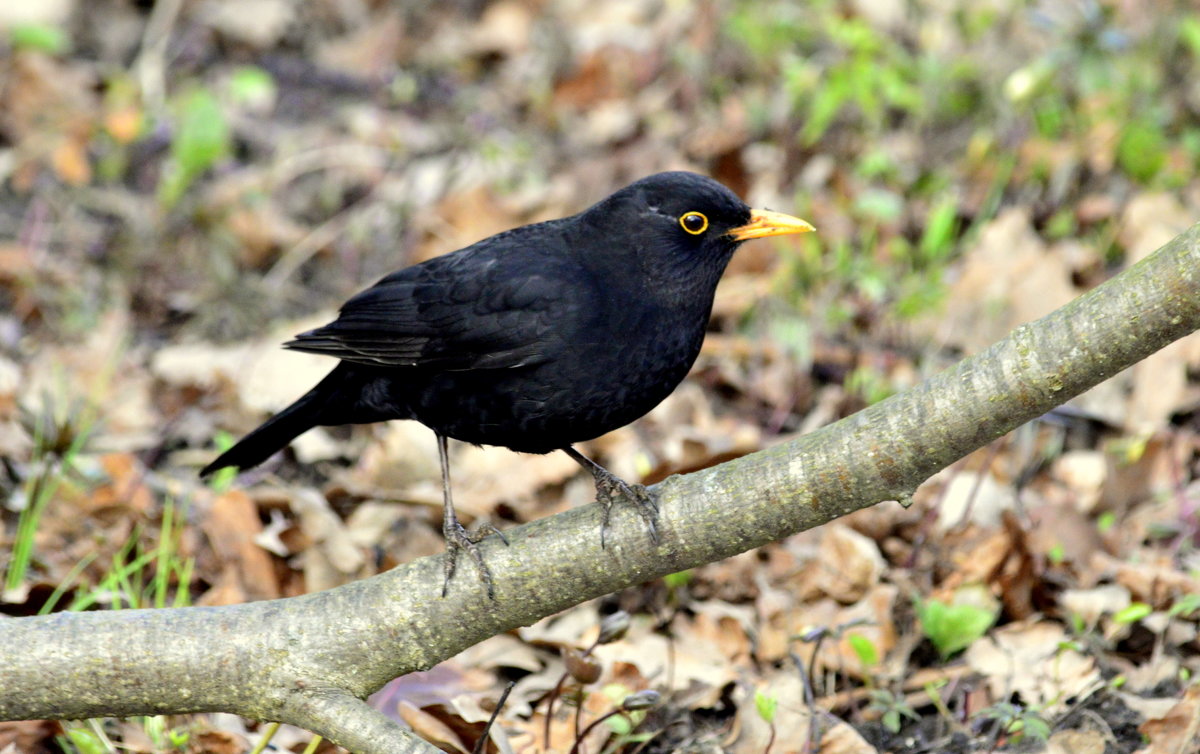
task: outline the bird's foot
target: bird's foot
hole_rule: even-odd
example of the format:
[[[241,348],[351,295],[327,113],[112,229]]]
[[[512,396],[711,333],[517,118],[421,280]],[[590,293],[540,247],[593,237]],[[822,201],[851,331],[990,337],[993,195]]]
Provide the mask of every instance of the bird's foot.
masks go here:
[[[658,506],[651,491],[644,485],[627,483],[607,470],[597,467],[598,471],[594,472],[595,484],[598,502],[602,504],[603,516],[601,531],[601,540],[602,548],[606,547],[606,536],[609,525],[611,508],[617,498],[623,498],[637,506],[637,510],[644,522],[652,540],[657,544],[659,540],[657,528],[658,520]]]
[[[486,586],[489,599],[495,600],[494,584],[491,572],[484,559],[478,544],[490,534],[497,534],[507,547],[509,542],[502,532],[490,523],[485,522],[479,525],[475,531],[469,531],[453,516],[443,521],[443,533],[447,548],[447,557],[445,561],[444,579],[442,593],[444,599],[447,595],[450,581],[456,569],[459,553],[463,550],[468,552],[477,565],[480,578]]]

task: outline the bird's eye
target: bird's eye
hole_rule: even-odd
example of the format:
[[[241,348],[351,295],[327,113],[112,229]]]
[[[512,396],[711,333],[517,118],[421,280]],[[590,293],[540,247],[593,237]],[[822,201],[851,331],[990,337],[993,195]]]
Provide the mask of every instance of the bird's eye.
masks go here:
[[[704,214],[697,212],[688,212],[681,216],[679,221],[683,229],[690,234],[698,235],[704,232],[708,226],[708,219]]]

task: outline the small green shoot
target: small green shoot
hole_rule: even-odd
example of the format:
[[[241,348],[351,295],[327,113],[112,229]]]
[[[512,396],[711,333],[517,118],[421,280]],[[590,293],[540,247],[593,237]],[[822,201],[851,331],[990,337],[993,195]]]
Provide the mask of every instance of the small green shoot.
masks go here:
[[[995,621],[994,612],[978,606],[969,604],[948,605],[937,600],[929,600],[918,604],[916,609],[924,633],[931,641],[944,660],[966,647],[985,634]]]
[[[1047,557],[1050,563],[1054,565],[1060,565],[1064,562],[1066,557],[1064,544],[1057,542],[1051,546],[1047,553]]]
[[[1135,623],[1149,616],[1153,611],[1152,607],[1146,603],[1138,602],[1134,602],[1113,615],[1113,620],[1115,623],[1127,625]]]
[[[208,485],[213,492],[219,494],[225,492],[231,487],[239,472],[238,468],[226,467],[217,471],[209,478]],[[214,441],[218,453],[223,453],[235,444],[235,438],[228,432],[222,430],[217,432]]]
[[[768,694],[761,689],[756,689],[754,698],[756,711],[759,716],[769,727],[769,737],[764,749],[764,754],[769,754],[776,739],[775,719],[777,710],[778,702],[777,698]]]
[[[1042,741],[1048,738],[1050,733],[1050,724],[1042,718],[1038,710],[1024,707],[1008,702],[1001,702],[979,711],[979,717],[994,720],[1000,725],[1003,732],[1012,736],[1014,743],[1019,743],[1027,737],[1035,740]]]
[[[867,707],[880,713],[880,721],[890,733],[897,734],[901,729],[905,718],[918,722],[920,718],[903,695],[897,695],[886,689],[871,689],[870,694],[870,702]]]
[[[879,654],[877,648],[871,640],[861,634],[851,633],[846,636],[846,639],[861,665],[865,670],[877,666],[880,660]]]
[[[687,587],[690,583],[694,576],[694,572],[691,569],[670,574],[663,577],[664,585],[673,590],[681,589]]]
[[[168,726],[168,717],[160,715],[139,717],[138,719],[147,736],[154,745],[156,751],[187,751],[191,730],[184,726],[172,728]]]
[[[1173,603],[1167,612],[1168,616],[1172,618],[1181,618],[1190,619],[1196,617],[1200,610],[1200,594],[1190,593],[1181,597]]]
[[[266,109],[274,100],[277,93],[277,86],[274,78],[266,71],[256,66],[241,66],[234,70],[229,81],[229,94],[234,103],[256,110]]]
[[[41,52],[51,55],[59,55],[68,51],[70,45],[67,33],[61,28],[45,24],[30,23],[14,25],[9,31],[9,42],[16,51],[25,50]]]
[[[1182,19],[1178,26],[1179,35],[1181,40],[1185,45],[1192,56],[1200,60],[1200,16],[1194,15],[1189,15]]]
[[[947,194],[931,208],[926,220],[925,227],[918,246],[919,253],[917,257],[918,264],[922,267],[939,264],[948,259],[952,251],[960,229],[957,198]]]
[[[215,96],[208,89],[197,88],[182,96],[176,105],[176,127],[170,150],[170,158],[164,167],[164,175],[159,187],[158,198],[165,207],[173,207],[196,179],[230,152],[232,143],[230,128],[223,108]]]
[[[79,754],[106,754],[115,750],[112,743],[103,733],[88,726],[76,723],[65,728],[63,736],[58,737],[59,744],[64,751]]]
[[[942,717],[947,720],[956,720],[955,714],[951,710],[940,691],[950,683],[948,680],[943,678],[936,681],[932,681],[924,684],[923,689],[931,702],[939,712]]]
[[[1117,145],[1116,157],[1117,163],[1131,178],[1142,183],[1149,183],[1165,166],[1167,159],[1168,140],[1161,127],[1147,120],[1135,120],[1125,126]]]
[[[774,724],[778,703],[778,699],[768,694],[761,689],[756,689],[755,694],[755,703],[756,711],[760,718],[769,724]]]

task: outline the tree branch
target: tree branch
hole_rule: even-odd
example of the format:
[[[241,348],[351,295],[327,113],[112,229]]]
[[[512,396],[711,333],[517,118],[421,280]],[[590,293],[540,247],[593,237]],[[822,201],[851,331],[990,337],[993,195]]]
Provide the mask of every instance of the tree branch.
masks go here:
[[[483,546],[494,576],[497,600],[491,601],[465,560],[446,600],[440,598],[442,556],[423,558],[367,580],[303,597],[226,607],[74,613],[0,621],[0,720],[223,710],[255,718],[308,725],[347,747],[366,753],[429,750],[411,739],[394,738],[402,729],[357,702],[398,675],[429,667],[486,638],[627,586],[734,555],[885,500],[907,500],[920,483],[945,466],[1200,327],[1200,226],[1196,226],[1129,270],[1045,318],[1018,328],[1001,342],[920,385],[817,432],[705,471],[668,479],[656,487],[661,507],[660,543],[654,546],[630,506],[616,506],[607,549],[599,547],[600,507],[591,504],[508,531],[509,548],[490,538]]]
[[[280,721],[299,726],[317,733],[352,751],[385,754],[433,754],[440,750],[423,741],[402,725],[388,718],[361,700],[339,689],[297,689],[297,693]]]

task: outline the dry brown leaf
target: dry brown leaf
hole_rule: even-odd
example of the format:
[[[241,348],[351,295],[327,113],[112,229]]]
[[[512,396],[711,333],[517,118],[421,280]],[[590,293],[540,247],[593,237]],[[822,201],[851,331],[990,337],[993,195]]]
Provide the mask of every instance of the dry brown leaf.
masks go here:
[[[1108,460],[1107,480],[1102,492],[1101,508],[1123,514],[1129,512],[1123,519],[1122,527],[1113,534],[1127,538],[1123,541],[1133,546],[1147,535],[1147,528],[1166,517],[1177,515],[1178,511],[1169,511],[1150,499],[1175,489],[1177,481],[1176,470],[1190,458],[1191,449],[1177,437],[1157,435],[1146,440],[1135,460],[1131,462],[1125,454],[1116,450],[1106,453]]]
[[[232,565],[224,565],[208,590],[195,600],[195,604],[202,606],[215,606],[239,604],[249,601],[242,584],[242,579],[236,567]]]
[[[1115,694],[1122,704],[1139,715],[1146,720],[1151,720],[1166,717],[1179,702],[1177,697],[1147,697],[1122,691],[1116,691]]]
[[[14,754],[32,754],[51,751],[43,743],[51,740],[62,732],[62,727],[57,721],[36,720],[32,721],[10,721],[0,722],[0,752],[6,752],[10,751]]]
[[[621,90],[621,70],[628,67],[628,61],[631,56],[629,51],[606,49],[596,51],[576,62],[574,70],[567,76],[561,77],[555,85],[554,94],[555,101],[560,107],[581,110],[591,106],[598,102],[620,96]]]
[[[1024,704],[1038,707],[1052,713],[1061,710],[1071,701],[1076,701],[1094,692],[1104,683],[1094,660],[1070,648],[1067,635],[1062,625],[1041,620],[1008,624],[975,641],[966,651],[965,658],[970,667],[985,677],[994,698],[1005,698],[1016,692]]]
[[[806,661],[815,662],[814,673],[830,671],[863,676],[870,670],[862,667],[858,655],[847,637],[854,633],[866,639],[875,647],[880,657],[886,657],[897,644],[897,635],[892,613],[900,590],[892,584],[880,583],[855,604],[844,606],[829,598],[774,609],[759,619],[756,655],[760,661],[775,661],[787,658],[791,650],[797,649]],[[796,638],[817,627],[834,629],[854,624],[840,640],[824,640],[815,661],[811,659],[811,646],[798,644]]]
[[[1093,511],[1100,499],[1102,489],[1107,478],[1108,460],[1105,453],[1099,450],[1071,450],[1055,459],[1051,469],[1051,475],[1058,481],[1070,489],[1074,496],[1074,505],[1079,511],[1087,513]]]
[[[389,503],[383,503],[372,501],[366,501],[356,506],[345,521],[345,530],[350,542],[358,548],[367,549],[381,545],[386,539],[387,534],[395,528],[400,521],[410,514],[405,506]]]
[[[240,264],[253,269],[263,269],[276,258],[280,250],[294,246],[306,235],[306,230],[295,222],[272,201],[243,201],[228,210],[223,219],[223,227],[237,239],[236,247]]]
[[[624,683],[613,675],[589,687],[585,692],[582,707],[564,704],[561,697],[555,707],[553,716],[550,720],[548,746],[545,739],[546,721],[546,707],[543,701],[530,716],[505,719],[505,727],[512,733],[514,751],[541,754],[549,752],[569,752],[576,741],[576,710],[580,715],[579,729],[617,707],[630,692],[646,688],[646,683],[635,667],[628,664],[619,664],[619,675],[632,684]],[[584,738],[581,748],[599,751],[605,739],[610,738],[611,732],[608,726],[600,725]],[[557,681],[562,672],[562,664],[555,666],[555,676],[551,684]],[[517,683],[513,695],[521,688],[522,682]],[[551,688],[545,687],[543,694]]]
[[[814,563],[816,567],[809,572],[825,594],[844,604],[856,602],[878,584],[886,568],[884,560],[875,542],[841,523],[833,523],[821,528],[821,542]]]
[[[547,510],[536,501],[535,494],[545,487],[562,484],[573,477],[581,475],[582,469],[567,454],[556,452],[543,455],[519,454],[505,448],[488,446],[484,447],[456,443],[451,457],[451,470],[455,503],[473,517],[489,515],[499,503],[507,503],[529,520],[555,511],[555,507]]]
[[[1106,736],[1099,731],[1091,729],[1059,730],[1048,739],[1047,744],[1046,754],[1104,754],[1106,747]]]
[[[153,374],[169,384],[210,388],[225,382],[236,385],[241,404],[250,411],[257,413],[272,413],[288,405],[310,389],[330,371],[331,363],[328,358],[281,349],[280,344],[299,332],[322,325],[334,317],[331,312],[284,324],[272,330],[267,336],[251,343],[229,346],[198,343],[168,346],[155,352],[150,365]]]
[[[92,71],[86,66],[75,66],[35,50],[8,56],[7,74],[0,88],[0,125],[17,145],[16,154],[24,163],[13,177],[13,185],[20,191],[29,190],[42,167],[51,166],[62,180],[73,183],[90,178],[90,167],[87,162],[86,144],[95,125],[97,103]]]
[[[994,527],[998,525],[1004,512],[1016,507],[1016,496],[1011,486],[999,483],[991,473],[982,474],[962,471],[952,474],[943,492],[938,512],[938,526],[943,532],[964,523],[971,522],[984,527]]]
[[[372,428],[376,440],[365,447],[353,469],[346,473],[345,482],[353,489],[367,493],[371,490],[407,490],[420,483],[436,484],[440,493],[441,474],[435,435],[429,428],[412,421],[392,421]],[[461,481],[458,466],[452,464],[452,475],[457,493]]]
[[[1187,230],[1195,222],[1194,213],[1183,205],[1174,193],[1163,192],[1159,193],[1148,192],[1135,195],[1129,202],[1122,215],[1119,239],[1127,251],[1126,265],[1132,265],[1141,260],[1179,234]]]
[[[694,603],[692,608],[696,618],[688,630],[679,634],[680,638],[693,634],[719,647],[721,654],[730,664],[739,665],[750,662],[753,645],[752,640],[754,633],[755,613],[752,607],[741,605],[734,605],[718,600],[707,600]]]
[[[502,0],[488,4],[470,35],[470,46],[475,54],[496,54],[511,56],[524,52],[529,45],[534,18],[534,13],[528,2],[521,0]]]
[[[454,730],[436,717],[406,701],[402,700],[397,705],[397,709],[402,720],[425,741],[445,750],[461,752],[467,754],[470,750]]]
[[[707,631],[702,634],[686,623],[680,623],[675,628],[675,640],[653,631],[648,621],[635,620],[627,636],[620,641],[597,647],[595,654],[606,668],[599,684],[610,682],[623,666],[636,670],[637,678],[652,679],[660,686],[670,680],[671,686],[667,691],[677,691],[702,689],[717,690],[738,679],[736,668],[722,655],[721,646]],[[631,687],[630,676],[626,672],[625,677],[616,679]]]
[[[811,719],[810,711],[804,704],[804,692],[800,679],[794,669],[790,668],[776,673],[753,688],[739,688],[737,695],[740,731],[736,739],[727,750],[740,754],[762,754],[772,737],[772,726],[757,713],[756,693],[776,701],[773,752],[793,752],[797,754],[808,749]]]
[[[189,738],[189,742],[196,750],[201,751],[205,754],[242,754],[250,748],[249,743],[244,737],[228,731],[210,729],[193,732]],[[278,747],[278,741],[273,739],[273,743]],[[123,739],[122,743],[128,745],[128,741]]]
[[[1029,549],[1042,556],[1053,556],[1071,564],[1090,562],[1093,553],[1104,550],[1104,543],[1093,520],[1073,506],[1047,504],[1032,506],[1028,509],[1029,519],[1032,525],[1027,528]]]
[[[299,463],[306,465],[338,458],[346,453],[346,443],[334,439],[324,427],[315,427],[299,435],[289,444]]]
[[[423,261],[468,245],[484,238],[528,221],[514,212],[513,208],[501,201],[490,188],[484,185],[478,185],[449,195],[430,211],[421,213],[415,220],[427,236],[413,251],[413,261]]]
[[[72,186],[83,186],[90,182],[92,174],[91,167],[87,157],[87,147],[86,142],[77,138],[63,137],[53,149],[51,159],[51,163],[57,176],[65,183]]]
[[[1135,600],[1160,608],[1168,607],[1181,596],[1200,592],[1200,583],[1176,567],[1171,553],[1147,551],[1140,562],[1127,562],[1097,552],[1092,561],[1102,563],[1117,583],[1127,588]]]
[[[1060,255],[1048,253],[1045,243],[1036,234],[1024,208],[1007,209],[983,228],[975,245],[967,251],[958,279],[952,284],[945,311],[927,323],[938,341],[960,347],[971,353],[978,352],[1005,336],[1016,326],[1034,320],[1067,303],[1077,295],[1068,266]]]
[[[518,628],[517,632],[521,639],[534,645],[565,646],[585,646],[598,634],[600,619],[596,604],[589,602],[574,607],[552,616],[543,619],[530,626]]]
[[[131,511],[140,516],[145,516],[154,507],[154,495],[146,485],[146,470],[134,455],[124,453],[110,453],[100,457],[100,464],[109,480],[94,489],[89,502],[93,507],[93,513],[102,508],[116,507]]]
[[[201,7],[199,14],[210,27],[231,39],[245,43],[257,48],[268,48],[273,46],[293,22],[296,14],[296,6],[288,0],[207,0]]]
[[[555,716],[551,721],[549,729],[549,740],[547,745],[544,734],[546,724],[544,710],[539,708],[531,717],[506,720],[505,726],[511,734],[510,740],[516,754],[543,754],[563,752],[569,752],[576,743],[574,716],[574,708],[563,705],[555,708]],[[600,725],[584,738],[583,744],[587,751],[601,751],[604,738],[608,737],[611,731],[606,726]],[[591,699],[600,696],[594,694],[587,697]],[[587,722],[582,722],[580,728],[586,726]]]
[[[947,539],[947,543],[955,546],[952,555],[953,569],[938,587],[933,596],[942,598],[958,589],[963,585],[991,583],[1014,551],[1012,539],[1005,530],[982,532],[976,529],[972,529],[961,536]]]
[[[400,10],[384,6],[372,18],[370,22],[346,35],[322,42],[317,48],[315,58],[323,67],[371,79],[379,78],[394,70],[395,63],[402,57],[406,42],[412,38],[405,34],[405,26]]]
[[[373,575],[365,570],[368,565],[367,559],[348,532],[345,523],[333,512],[324,496],[314,489],[306,487],[297,487],[292,490],[291,507],[303,532],[312,544],[302,553],[306,586],[309,592],[319,591],[343,584],[360,576]]]
[[[798,674],[791,667],[777,672],[753,688],[739,688],[737,695],[738,700],[737,727],[734,739],[725,749],[736,754],[762,754],[772,739],[772,727],[774,741],[770,750],[775,754],[801,754],[812,751],[843,754],[876,754],[876,749],[868,744],[852,727],[842,721],[824,717],[820,720],[821,734],[815,742],[811,740],[811,710],[804,702],[804,690]],[[756,696],[758,692],[776,702],[775,718],[773,724],[768,724],[757,711]]]
[[[1193,334],[1170,344],[1136,364],[1131,371],[1133,387],[1124,428],[1133,435],[1149,435],[1168,425],[1172,415],[1194,404],[1194,396],[1189,389],[1188,370],[1200,365],[1200,335]]]
[[[1137,693],[1150,693],[1170,686],[1179,680],[1182,668],[1179,657],[1172,653],[1157,653],[1147,661],[1127,664],[1124,657],[1116,657],[1112,663],[1114,669],[1119,671],[1126,682],[1126,687],[1129,691]],[[1122,624],[1110,620],[1105,630],[1105,639],[1115,644],[1121,639],[1131,633],[1131,627],[1127,624]]]
[[[877,754],[877,750],[868,743],[857,730],[847,723],[839,720],[826,730],[821,737],[819,751],[823,754]],[[796,751],[806,754],[810,749],[802,748]]]
[[[1164,717],[1148,720],[1139,727],[1139,731],[1149,739],[1149,745],[1139,750],[1138,754],[1181,754],[1200,750],[1200,686],[1193,684],[1187,688],[1182,698]]]
[[[1089,627],[1095,627],[1103,616],[1117,613],[1130,605],[1132,600],[1128,589],[1119,585],[1111,584],[1088,589],[1068,589],[1063,591],[1059,598],[1060,605],[1072,616],[1077,616]]]
[[[491,671],[502,668],[510,668],[522,670],[528,673],[535,673],[544,668],[551,655],[545,650],[538,650],[515,636],[506,633],[491,637],[465,650],[454,658],[454,662],[462,666]]]
[[[221,562],[238,575],[242,590],[248,600],[273,599],[279,597],[279,586],[272,557],[255,543],[255,538],[263,531],[254,502],[244,491],[230,490],[214,497],[202,526]]]

